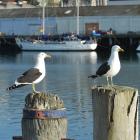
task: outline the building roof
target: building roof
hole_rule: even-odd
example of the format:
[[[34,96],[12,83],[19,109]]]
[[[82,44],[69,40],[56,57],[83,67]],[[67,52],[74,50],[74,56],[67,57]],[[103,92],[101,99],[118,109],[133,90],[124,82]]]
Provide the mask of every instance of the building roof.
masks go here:
[[[80,7],[80,16],[140,16],[140,5],[123,5],[121,6],[116,5],[112,6],[96,6]],[[37,17],[41,16],[42,10],[42,8],[38,7],[34,8],[28,8],[4,9],[0,9],[0,18],[18,18],[33,17]],[[50,8],[46,8],[46,15],[52,17],[62,17],[75,16],[76,14],[76,7],[52,7],[54,8],[48,7]]]

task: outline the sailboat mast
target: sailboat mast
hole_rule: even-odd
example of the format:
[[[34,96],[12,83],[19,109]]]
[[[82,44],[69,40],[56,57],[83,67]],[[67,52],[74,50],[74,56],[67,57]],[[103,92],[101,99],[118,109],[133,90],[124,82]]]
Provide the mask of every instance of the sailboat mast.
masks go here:
[[[76,0],[77,13],[77,35],[79,35],[79,0]]]
[[[43,4],[42,11],[43,9],[42,14],[42,25],[43,31],[43,35],[45,35],[45,4]]]

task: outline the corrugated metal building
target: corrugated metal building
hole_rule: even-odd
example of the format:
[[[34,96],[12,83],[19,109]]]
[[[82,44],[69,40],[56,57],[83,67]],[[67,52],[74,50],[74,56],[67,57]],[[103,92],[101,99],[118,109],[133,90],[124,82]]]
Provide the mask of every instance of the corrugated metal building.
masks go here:
[[[97,31],[98,30],[106,31],[110,28],[111,28],[117,32],[115,33],[126,33],[131,31],[132,32],[140,32],[140,5],[126,5],[124,6],[109,6],[87,7],[80,7],[80,32],[81,34],[90,33],[95,26]],[[1,9],[0,12],[0,32],[3,32],[9,35],[13,34],[18,35],[26,35],[41,34],[39,30],[41,23],[41,17],[42,9],[40,8],[22,8],[20,9]],[[59,34],[72,32],[76,32],[76,11],[77,11],[75,7],[65,7],[63,8],[57,7],[55,8],[46,8],[46,34]]]

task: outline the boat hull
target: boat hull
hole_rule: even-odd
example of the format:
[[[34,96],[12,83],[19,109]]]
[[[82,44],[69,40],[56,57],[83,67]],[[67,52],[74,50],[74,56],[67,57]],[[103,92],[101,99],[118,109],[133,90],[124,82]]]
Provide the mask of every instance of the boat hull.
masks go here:
[[[139,45],[136,50],[136,51],[140,52],[140,45]]]
[[[97,45],[97,43],[84,43],[80,41],[72,41],[56,42],[52,42],[54,43],[50,42],[49,43],[47,42],[48,43],[40,42],[35,42],[35,43],[28,41],[20,41],[18,40],[17,42],[18,46],[22,49],[20,50],[27,51],[94,51],[96,49]]]

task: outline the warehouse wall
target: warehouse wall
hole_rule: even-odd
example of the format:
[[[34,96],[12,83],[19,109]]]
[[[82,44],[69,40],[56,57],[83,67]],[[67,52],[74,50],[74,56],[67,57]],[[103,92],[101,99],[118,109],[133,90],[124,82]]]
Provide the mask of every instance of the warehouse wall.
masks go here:
[[[107,31],[110,27],[118,33],[126,33],[130,31],[137,32],[139,31],[140,27],[140,16],[97,16],[91,17],[92,16],[88,17],[80,17],[80,33],[85,33],[85,24],[88,23],[99,23],[99,29],[105,31]],[[70,17],[68,18],[57,18],[58,20],[57,25],[58,29],[58,33],[69,32],[76,32],[76,17]]]
[[[140,16],[85,16],[84,17],[80,17],[80,33],[83,34],[86,32],[85,29],[85,24],[88,23],[99,23],[99,29],[105,31],[107,31],[110,27],[118,33],[126,33],[130,31],[137,32],[139,32],[140,26]],[[0,18],[0,32],[3,32],[9,35],[13,34],[13,33],[17,35],[34,35],[41,34],[41,32],[39,32],[39,30],[41,23],[41,19],[39,18]],[[64,33],[75,32],[76,34],[76,17],[48,17],[50,18],[46,18],[46,33],[49,34],[60,34]]]

